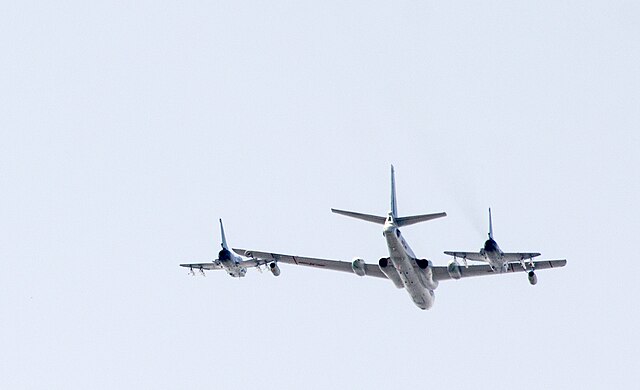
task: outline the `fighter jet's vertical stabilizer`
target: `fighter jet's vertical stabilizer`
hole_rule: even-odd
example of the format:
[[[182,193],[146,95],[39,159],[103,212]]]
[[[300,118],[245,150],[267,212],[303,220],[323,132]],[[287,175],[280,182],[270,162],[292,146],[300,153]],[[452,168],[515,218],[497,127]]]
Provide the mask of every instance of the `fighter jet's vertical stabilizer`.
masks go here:
[[[493,241],[493,234],[492,223],[491,208],[489,208],[489,239],[492,239]]]
[[[219,222],[220,222],[221,238],[222,241],[221,245],[223,249],[229,249],[227,245],[227,243],[223,226],[222,219],[220,219]]]

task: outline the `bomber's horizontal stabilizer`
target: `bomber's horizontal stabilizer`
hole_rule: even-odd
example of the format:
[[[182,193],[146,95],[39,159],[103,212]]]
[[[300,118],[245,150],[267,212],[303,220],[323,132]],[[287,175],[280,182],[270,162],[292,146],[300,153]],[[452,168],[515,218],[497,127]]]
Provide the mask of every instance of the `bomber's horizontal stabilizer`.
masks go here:
[[[443,217],[447,215],[444,211],[440,213],[428,214],[411,216],[403,217],[398,217],[394,219],[398,227],[402,227]],[[335,209],[331,209],[332,212],[350,217],[367,221],[379,224],[384,225],[386,219],[385,217],[366,214],[354,212]]]
[[[442,213],[437,213],[420,215],[403,217],[396,218],[396,222],[399,227],[408,226],[416,223],[423,222],[443,217],[447,216],[446,212],[440,212]]]
[[[375,223],[379,224],[384,225],[386,219],[385,217],[366,214],[354,212],[335,209],[332,208],[331,211],[338,214],[342,215]]]

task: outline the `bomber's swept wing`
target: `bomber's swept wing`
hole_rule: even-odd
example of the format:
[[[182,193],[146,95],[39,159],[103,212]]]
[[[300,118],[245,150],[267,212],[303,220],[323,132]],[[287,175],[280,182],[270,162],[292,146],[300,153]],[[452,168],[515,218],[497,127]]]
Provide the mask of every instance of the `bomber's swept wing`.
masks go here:
[[[234,248],[233,251],[242,256],[251,258],[244,263],[255,261],[255,264],[248,264],[248,266],[254,265],[260,265],[274,261],[286,264],[303,265],[309,267],[354,273],[350,262],[346,261],[329,260],[298,256],[286,255],[275,253],[241,249]],[[496,275],[500,275],[501,273],[494,272],[490,265],[485,264],[481,265],[470,265],[469,267],[459,266],[460,277],[465,278],[473,276]],[[535,270],[564,267],[567,263],[567,260],[542,260],[533,262],[533,266]],[[434,279],[439,281],[453,279],[447,270],[447,266],[432,266]],[[377,264],[365,264],[366,275],[387,279],[380,269]],[[507,265],[507,273],[516,272],[526,272],[519,263],[512,263]],[[531,270],[530,263],[527,261],[527,272]]]
[[[351,262],[313,258],[250,250],[238,249],[234,248],[233,251],[242,256],[251,258],[243,263],[256,262],[246,265],[251,266],[262,265],[273,261],[281,263],[306,266],[316,268],[354,273]],[[466,267],[462,266],[458,266],[461,278],[476,276],[493,275],[498,275],[502,273],[495,273],[489,265],[473,265]],[[566,260],[549,260],[532,262],[535,270],[564,267],[566,264]],[[436,281],[453,279],[449,273],[446,266],[432,266],[433,276]],[[372,276],[380,278],[387,278],[376,264],[370,264],[366,263],[365,268],[366,276]],[[527,270],[523,269],[520,263],[512,263],[507,265],[507,273],[522,272],[526,272],[531,271],[530,262],[526,262]]]
[[[463,259],[475,261],[481,261],[486,262],[487,260],[484,255],[478,252],[459,252],[445,251],[444,253],[448,255]]]
[[[502,274],[493,271],[490,265],[473,265],[468,267],[458,266],[457,268],[460,274],[461,278],[476,276],[493,275],[498,275]],[[533,262],[534,270],[557,268],[565,266],[567,262],[564,258],[563,260],[546,260]],[[453,279],[448,271],[447,266],[436,266],[432,267],[434,279],[438,281]],[[519,272],[528,272],[532,270],[529,266],[526,271],[525,271],[519,263],[511,263],[507,265],[507,273]],[[525,263],[529,265],[529,262]]]
[[[247,262],[254,261],[259,264],[263,264],[266,262],[270,262],[274,261],[280,263],[291,264],[323,269],[354,273],[351,262],[322,259],[305,257],[250,250],[238,249],[234,248],[233,251],[239,255],[250,258]],[[365,275],[381,278],[387,278],[381,271],[377,264],[365,264]]]

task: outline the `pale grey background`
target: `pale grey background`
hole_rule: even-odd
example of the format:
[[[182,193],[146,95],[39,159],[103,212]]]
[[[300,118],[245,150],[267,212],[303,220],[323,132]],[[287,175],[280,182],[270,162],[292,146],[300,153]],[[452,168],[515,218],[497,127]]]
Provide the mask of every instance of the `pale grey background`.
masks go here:
[[[9,389],[82,388],[401,388],[634,388],[640,379],[637,263],[639,224],[640,8],[635,1],[554,1],[424,2],[420,1],[38,2],[4,2],[0,7],[0,387]],[[283,266],[280,278],[251,271],[243,281],[218,273],[191,279],[178,262],[212,260],[220,247],[217,218],[223,217],[233,246],[347,260],[357,255],[373,263],[387,252],[378,226],[330,214],[330,206],[383,215],[389,208],[389,164],[396,165],[400,214],[447,211],[449,217],[403,231],[418,255],[446,265],[444,250],[478,250],[487,235],[486,207],[493,206],[496,238],[505,251],[542,251],[544,258],[568,258],[566,269],[539,272],[539,284],[531,288],[523,274],[441,283],[432,311],[417,310],[406,293],[381,280]]]

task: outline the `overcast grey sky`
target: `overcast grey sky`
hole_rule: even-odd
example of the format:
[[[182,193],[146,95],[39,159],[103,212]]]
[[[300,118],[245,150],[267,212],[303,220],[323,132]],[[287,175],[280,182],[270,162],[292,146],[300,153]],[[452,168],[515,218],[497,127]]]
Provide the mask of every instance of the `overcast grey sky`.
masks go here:
[[[535,1],[443,2],[397,1],[43,2],[21,1],[0,5],[0,387],[16,389],[330,388],[432,387],[437,388],[634,388],[640,379],[637,251],[640,219],[637,199],[640,188],[640,6],[634,1]],[[417,309],[407,294],[383,280],[283,266],[280,278],[251,271],[242,281],[219,272],[192,279],[177,263],[214,260],[219,248],[218,217],[223,217],[231,246],[345,260],[358,256],[374,263],[387,253],[379,226],[330,214],[330,206],[382,215],[389,209],[389,164],[396,166],[400,214],[447,211],[449,217],[409,228],[403,232],[417,254],[444,266],[446,250],[478,250],[487,235],[487,207],[493,207],[495,236],[504,251],[540,251],[544,258],[568,258],[565,269],[538,272],[539,284],[532,288],[523,274],[445,282],[436,290],[436,304],[430,312]]]

